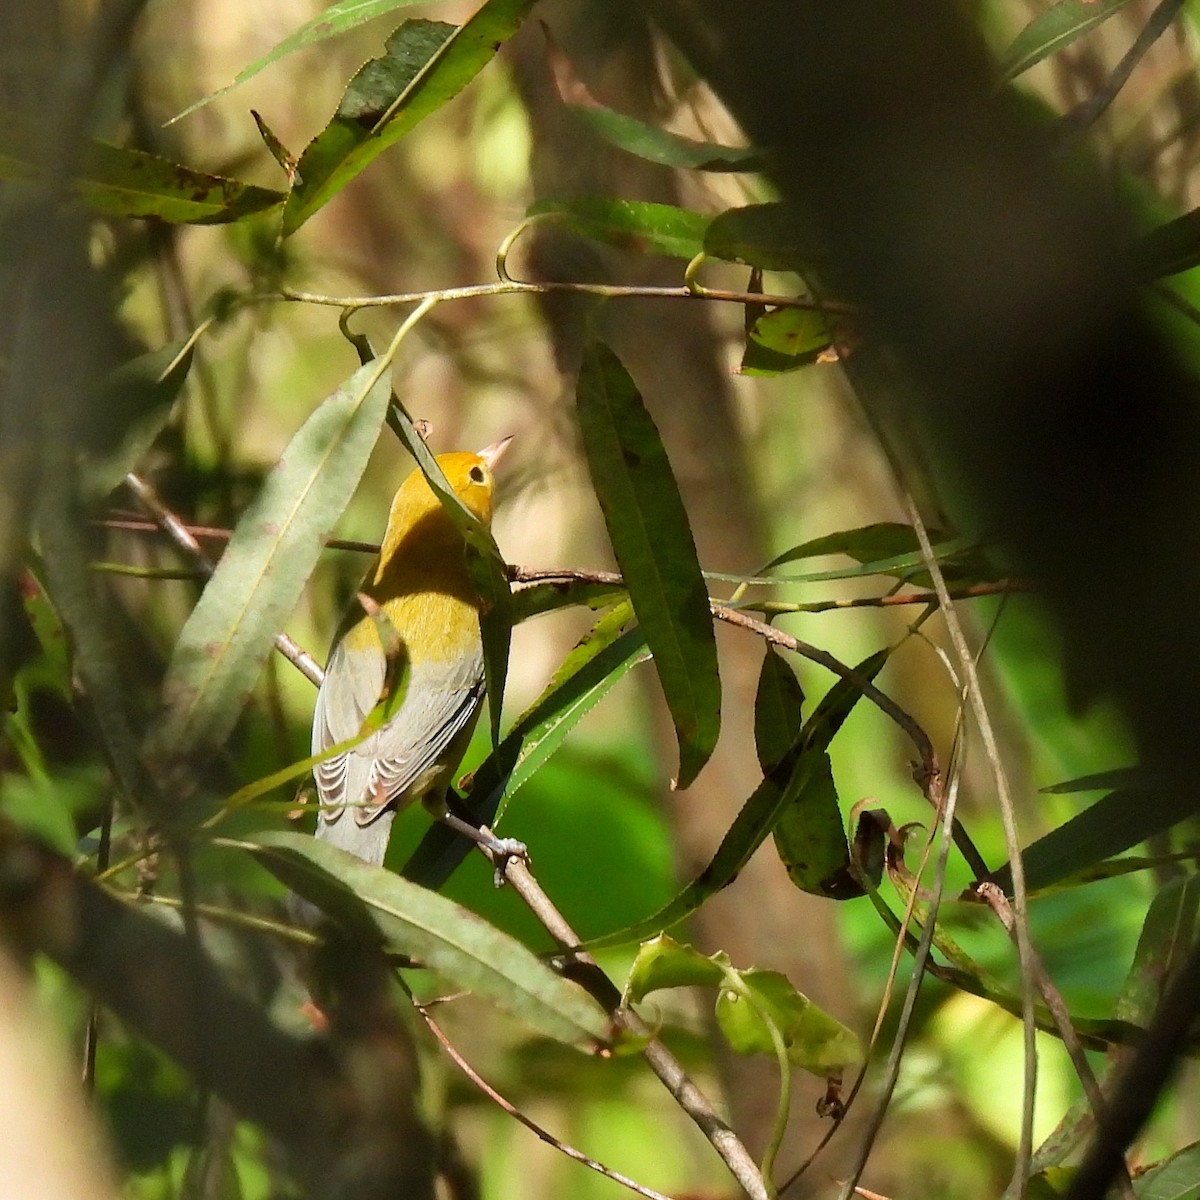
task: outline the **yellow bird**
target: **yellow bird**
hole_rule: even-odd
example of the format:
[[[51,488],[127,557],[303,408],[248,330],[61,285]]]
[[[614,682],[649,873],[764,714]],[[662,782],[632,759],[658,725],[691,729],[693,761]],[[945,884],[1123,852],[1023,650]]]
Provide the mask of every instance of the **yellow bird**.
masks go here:
[[[394,498],[379,557],[367,572],[360,589],[387,617],[399,636],[409,672],[401,705],[387,724],[346,752],[317,764],[315,776],[320,803],[317,836],[374,864],[382,864],[396,812],[420,798],[434,815],[467,832],[479,834],[445,812],[445,791],[472,735],[485,690],[478,598],[467,569],[464,539],[418,469],[404,481]],[[365,719],[380,701],[388,663],[376,621],[355,600],[336,635],[315,707],[311,747],[314,755],[359,734]],[[452,488],[465,505],[486,527],[491,522],[495,467],[510,440],[506,438],[475,453],[459,452],[440,455],[437,461]],[[509,854],[518,843],[498,842],[488,835],[481,839]]]

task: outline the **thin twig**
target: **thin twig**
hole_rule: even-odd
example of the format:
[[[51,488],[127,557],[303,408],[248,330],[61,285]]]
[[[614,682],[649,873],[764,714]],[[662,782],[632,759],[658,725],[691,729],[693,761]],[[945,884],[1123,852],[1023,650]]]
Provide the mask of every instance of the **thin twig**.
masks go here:
[[[915,1013],[917,999],[935,936],[936,922],[932,917],[924,923],[913,959],[912,971],[905,994],[880,1091],[880,1098],[857,1150],[852,1169],[839,1194],[839,1200],[847,1200],[857,1193],[857,1186],[886,1116],[899,1076],[908,1033]],[[941,842],[930,901],[931,912],[936,913],[943,891],[953,830],[958,792],[959,775],[956,771],[949,782],[941,810]],[[900,937],[902,943],[914,907],[918,889],[914,887],[908,901],[908,906]]]
[[[846,1113],[854,1104],[866,1080],[872,1054],[881,1032],[891,1001],[893,990],[906,943],[907,931],[914,912],[918,888],[914,887],[907,898],[905,913],[900,923],[875,1020],[864,1055],[864,1060],[844,1101],[843,1117],[836,1121],[780,1190],[781,1194],[798,1181],[809,1169],[837,1132]],[[960,709],[952,748],[948,779],[947,793],[951,804],[955,803],[960,779],[962,756],[958,737],[961,726],[961,713]],[[935,827],[925,842],[917,872],[918,881],[924,873],[938,832]]]
[[[671,1200],[666,1195],[643,1185],[599,1162],[559,1139],[540,1126],[487,1083],[463,1056],[430,1014],[428,1005],[414,1001],[414,1007],[444,1051],[470,1081],[478,1089],[504,1112],[523,1125],[542,1141],[577,1162],[650,1200]]]
[[[1031,946],[1031,964],[1034,981],[1053,1019],[1097,1121],[1102,1121],[1107,1111],[1107,1104],[1070,1017],[1068,1009],[1035,948]],[[985,881],[975,885],[974,894],[991,908],[1010,937],[1015,936],[1015,921],[1011,905],[1001,888],[993,882]],[[1121,1194],[1131,1200],[1133,1196],[1132,1184],[1126,1168],[1119,1181]]]
[[[913,498],[907,489],[902,489],[903,504],[915,533],[937,594],[951,644],[967,689],[967,700],[980,733],[986,757],[992,772],[1011,870],[1014,894],[1013,913],[1022,989],[1022,1009],[1025,1057],[1022,1120],[1013,1180],[1017,1200],[1025,1196],[1029,1164],[1033,1150],[1032,1127],[1037,1068],[1036,1028],[1032,947],[1029,935],[1027,899],[1024,870],[1011,793],[995,733],[981,689],[977,667],[950,597],[924,522]]]
[[[842,609],[936,604],[939,598],[934,591],[907,592],[891,592],[883,596],[825,600],[802,603],[767,601],[735,604],[733,599],[725,603],[727,608],[767,615],[786,615],[792,613],[816,613]],[[612,571],[559,568],[528,568],[512,565],[509,578],[515,583],[529,585],[542,582],[558,582],[575,581],[620,587],[625,582],[620,574]],[[967,599],[1032,591],[1032,585],[1024,580],[1009,579],[965,586],[950,590],[951,599]],[[784,584],[793,581],[764,579],[764,582]]]
[[[931,591],[891,592],[885,595],[804,602],[764,601],[744,605],[745,610],[758,612],[764,615],[786,615],[792,613],[814,614],[831,611],[864,608],[882,608],[937,604],[939,596]],[[948,590],[951,600],[962,600],[993,596],[1005,596],[1033,591],[1033,586],[1026,581],[1011,579],[965,586]]]
[[[114,515],[104,518],[98,518],[91,523],[97,527],[130,532],[158,532],[161,528],[157,522],[130,515]],[[197,541],[204,540],[226,542],[233,536],[230,528],[193,524],[180,521],[181,526]],[[328,538],[324,543],[327,548],[373,554],[379,554],[380,547],[378,543],[350,539]]]
[[[501,863],[483,846],[480,850],[503,871],[504,878],[568,956],[565,971],[599,1001],[621,1027],[639,1040],[646,1039],[642,1053],[649,1067],[712,1145],[751,1200],[769,1200],[770,1192],[752,1156],[734,1132],[715,1110],[709,1100],[690,1078],[675,1056],[651,1032],[633,1010],[622,1005],[619,991],[590,955],[580,949],[580,939],[537,882],[524,861],[514,857]]]
[[[211,576],[214,570],[212,562],[184,522],[165,505],[151,486],[136,474],[131,472],[125,476],[126,485],[153,516],[159,526],[197,565],[206,576]],[[276,649],[316,686],[320,686],[324,674],[318,663],[288,635],[281,632],[275,635],[274,642]]]

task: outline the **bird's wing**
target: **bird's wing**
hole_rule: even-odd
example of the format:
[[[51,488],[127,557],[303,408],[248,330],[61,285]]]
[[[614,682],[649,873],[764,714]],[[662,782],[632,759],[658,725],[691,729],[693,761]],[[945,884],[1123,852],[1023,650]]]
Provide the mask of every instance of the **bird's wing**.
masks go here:
[[[430,786],[430,775],[457,735],[469,732],[483,695],[483,653],[477,652],[448,667],[441,664],[412,664],[402,704],[390,722],[357,746],[318,765],[315,770],[324,823],[336,822],[345,805],[353,805],[357,823],[367,824],[416,785]],[[313,717],[313,754],[357,735],[365,718],[379,700],[386,669],[381,655],[348,653],[340,642],[331,656]]]
[[[344,641],[339,641],[332,651],[316,701],[312,731],[312,754],[319,754],[336,744],[357,736],[365,718],[378,701],[384,683],[386,663],[382,655],[348,654]],[[332,823],[340,817],[345,804],[361,797],[365,791],[370,762],[355,751],[362,751],[364,743],[352,750],[333,756],[318,764],[314,770],[321,807],[321,823]]]

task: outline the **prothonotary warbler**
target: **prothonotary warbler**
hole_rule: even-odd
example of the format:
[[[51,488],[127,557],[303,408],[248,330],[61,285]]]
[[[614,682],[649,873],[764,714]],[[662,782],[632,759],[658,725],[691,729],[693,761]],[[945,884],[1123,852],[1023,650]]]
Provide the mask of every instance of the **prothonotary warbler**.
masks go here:
[[[317,836],[374,864],[382,864],[396,811],[420,799],[431,813],[504,854],[524,852],[518,843],[498,841],[446,813],[445,791],[471,737],[484,693],[484,671],[478,599],[467,568],[464,539],[418,469],[403,482],[394,499],[379,556],[368,570],[360,589],[384,613],[398,634],[408,673],[399,707],[386,724],[352,748],[317,765],[315,775],[320,804]],[[378,623],[356,599],[338,629],[315,706],[312,733],[313,754],[359,735],[365,720],[381,699],[388,662]],[[486,526],[491,522],[495,467],[510,439],[506,438],[477,452],[444,453],[436,461],[464,505]]]

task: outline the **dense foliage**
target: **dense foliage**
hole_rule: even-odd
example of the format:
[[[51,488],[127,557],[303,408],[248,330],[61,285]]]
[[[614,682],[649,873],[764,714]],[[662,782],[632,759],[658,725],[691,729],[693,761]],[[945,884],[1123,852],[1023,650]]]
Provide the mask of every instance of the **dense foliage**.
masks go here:
[[[765,21],[730,32],[709,3],[637,5],[511,0],[410,18],[406,0],[342,0],[323,8],[112,3],[14,6],[0,150],[0,695],[0,904],[5,942],[0,1050],[53,1028],[74,1052],[108,1147],[57,1085],[57,1058],[0,1069],[0,1113],[29,1120],[47,1161],[13,1168],[25,1194],[163,1197],[708,1194],[1060,1195],[1112,1169],[1126,1195],[1181,1198],[1200,1189],[1194,1079],[1186,1072],[1144,1129],[1159,1082],[1119,1082],[1172,982],[1192,977],[1198,905],[1187,750],[1192,512],[1187,507],[1197,334],[1196,68],[1190,10],[1115,0],[920,6],[914,18],[808,4],[775,49],[814,21],[831,71],[775,80]],[[530,862],[496,862],[420,810],[402,815],[384,868],[313,839],[308,728],[321,657],[380,531],[388,497],[410,468],[424,472],[460,529],[481,599],[489,708],[458,778],[458,813],[528,843]],[[1042,454],[1038,367],[1053,360],[1055,387],[1102,390],[1069,337],[1096,325],[1122,364],[1125,399],[1069,425],[1101,479]],[[514,433],[493,538],[447,489],[434,455]],[[1165,1064],[1193,1047],[1194,999],[1160,1039]],[[1094,1135],[1111,1108],[1139,1140],[1121,1179],[1118,1134]],[[1154,494],[1130,498],[1117,475],[1149,460]],[[318,928],[295,921],[291,890],[327,915]],[[1005,460],[1017,412],[1030,449]],[[779,116],[828,112],[820,129]],[[1076,1173],[1093,1139],[1108,1155]]]

